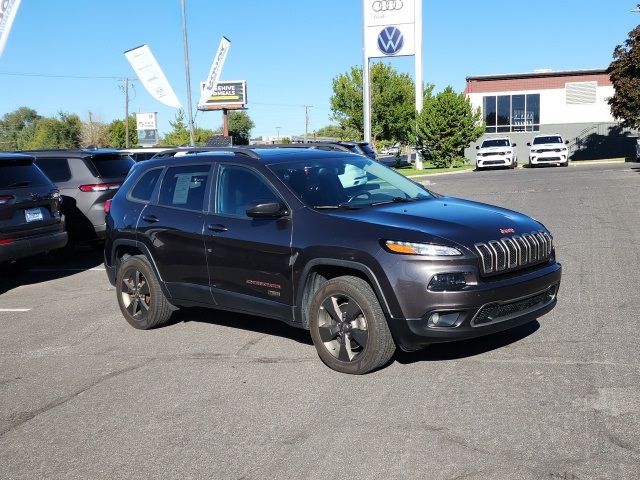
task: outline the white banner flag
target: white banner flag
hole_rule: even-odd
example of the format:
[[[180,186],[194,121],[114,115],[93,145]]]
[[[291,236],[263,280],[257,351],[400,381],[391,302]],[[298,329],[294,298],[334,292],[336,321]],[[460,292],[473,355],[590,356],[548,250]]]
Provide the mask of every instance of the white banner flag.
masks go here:
[[[169,106],[177,108],[182,108],[182,106],[152,53],[150,49],[146,44],[142,46],[126,51],[125,55],[143,85],[152,96],[159,101]]]
[[[7,40],[21,0],[0,0],[0,55],[2,55]]]
[[[216,54],[213,61],[207,80],[201,93],[200,99],[198,103],[200,107],[205,104],[209,98],[214,92],[216,86],[219,80],[220,76],[230,45],[230,40],[225,37],[222,37]]]

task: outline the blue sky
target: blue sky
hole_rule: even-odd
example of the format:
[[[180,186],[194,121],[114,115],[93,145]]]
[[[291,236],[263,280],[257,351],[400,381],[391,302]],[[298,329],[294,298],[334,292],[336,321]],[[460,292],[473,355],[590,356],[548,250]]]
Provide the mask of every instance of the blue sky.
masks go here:
[[[251,135],[277,135],[301,134],[304,130],[304,105],[314,105],[310,110],[310,132],[331,123],[329,102],[332,78],[362,63],[362,0],[186,0],[192,83],[195,106],[199,82],[206,77],[221,36],[227,36],[232,42],[221,80],[247,80],[249,114],[256,126]],[[122,52],[145,43],[149,45],[181,101],[186,106],[180,7],[180,0],[23,0],[4,52],[0,59],[0,116],[24,105],[36,109],[41,115],[54,115],[57,111],[74,112],[86,119],[89,111],[104,123],[124,116],[124,96],[115,77],[136,77]],[[435,83],[437,91],[449,85],[462,92],[467,75],[529,72],[541,68],[560,70],[607,68],[614,49],[640,21],[640,13],[631,13],[637,0],[539,0],[535,2],[500,0],[423,0],[424,82]],[[157,102],[136,81],[129,111],[158,111],[160,132],[166,132],[176,111]],[[204,128],[217,128],[221,123],[220,112],[199,112],[195,123]],[[391,64],[399,70],[413,74],[412,58],[392,59]],[[27,76],[27,72],[46,76]]]

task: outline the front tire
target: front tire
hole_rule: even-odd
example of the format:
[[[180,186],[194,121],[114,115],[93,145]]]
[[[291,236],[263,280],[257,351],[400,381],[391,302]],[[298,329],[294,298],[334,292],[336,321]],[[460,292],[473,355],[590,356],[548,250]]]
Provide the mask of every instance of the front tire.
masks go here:
[[[350,374],[364,374],[383,366],[392,358],[396,347],[388,327],[385,316],[371,287],[367,282],[357,277],[343,276],[329,280],[316,291],[310,304],[308,313],[310,333],[319,356],[326,365],[339,372]]]
[[[116,280],[116,289],[118,301],[122,314],[130,325],[136,328],[145,330],[158,327],[166,323],[170,318],[175,307],[170,304],[162,291],[160,284],[147,258],[141,255],[128,257],[118,265]]]

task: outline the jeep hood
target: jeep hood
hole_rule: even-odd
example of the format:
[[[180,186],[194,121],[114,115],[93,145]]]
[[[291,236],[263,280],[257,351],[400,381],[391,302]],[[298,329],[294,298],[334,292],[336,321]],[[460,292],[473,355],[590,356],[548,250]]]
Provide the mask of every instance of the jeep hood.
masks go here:
[[[404,238],[393,238],[399,241],[419,241],[420,234],[425,234],[424,241],[434,241],[433,237],[448,240],[471,249],[475,243],[482,242],[544,229],[539,222],[521,213],[490,205],[449,197],[440,197],[411,202],[365,207],[361,209],[336,212],[331,214],[357,221],[371,223],[404,230],[411,230],[412,234],[405,233]]]

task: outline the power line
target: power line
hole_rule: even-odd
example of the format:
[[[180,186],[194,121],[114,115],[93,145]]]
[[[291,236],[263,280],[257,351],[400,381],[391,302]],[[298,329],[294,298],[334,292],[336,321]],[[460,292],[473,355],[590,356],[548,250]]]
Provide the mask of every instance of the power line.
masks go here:
[[[119,80],[127,76],[126,75],[118,76],[98,76],[82,75],[60,74],[46,74],[30,72],[0,72],[0,75],[9,76],[37,77],[48,78],[57,78],[80,79],[112,79]]]

